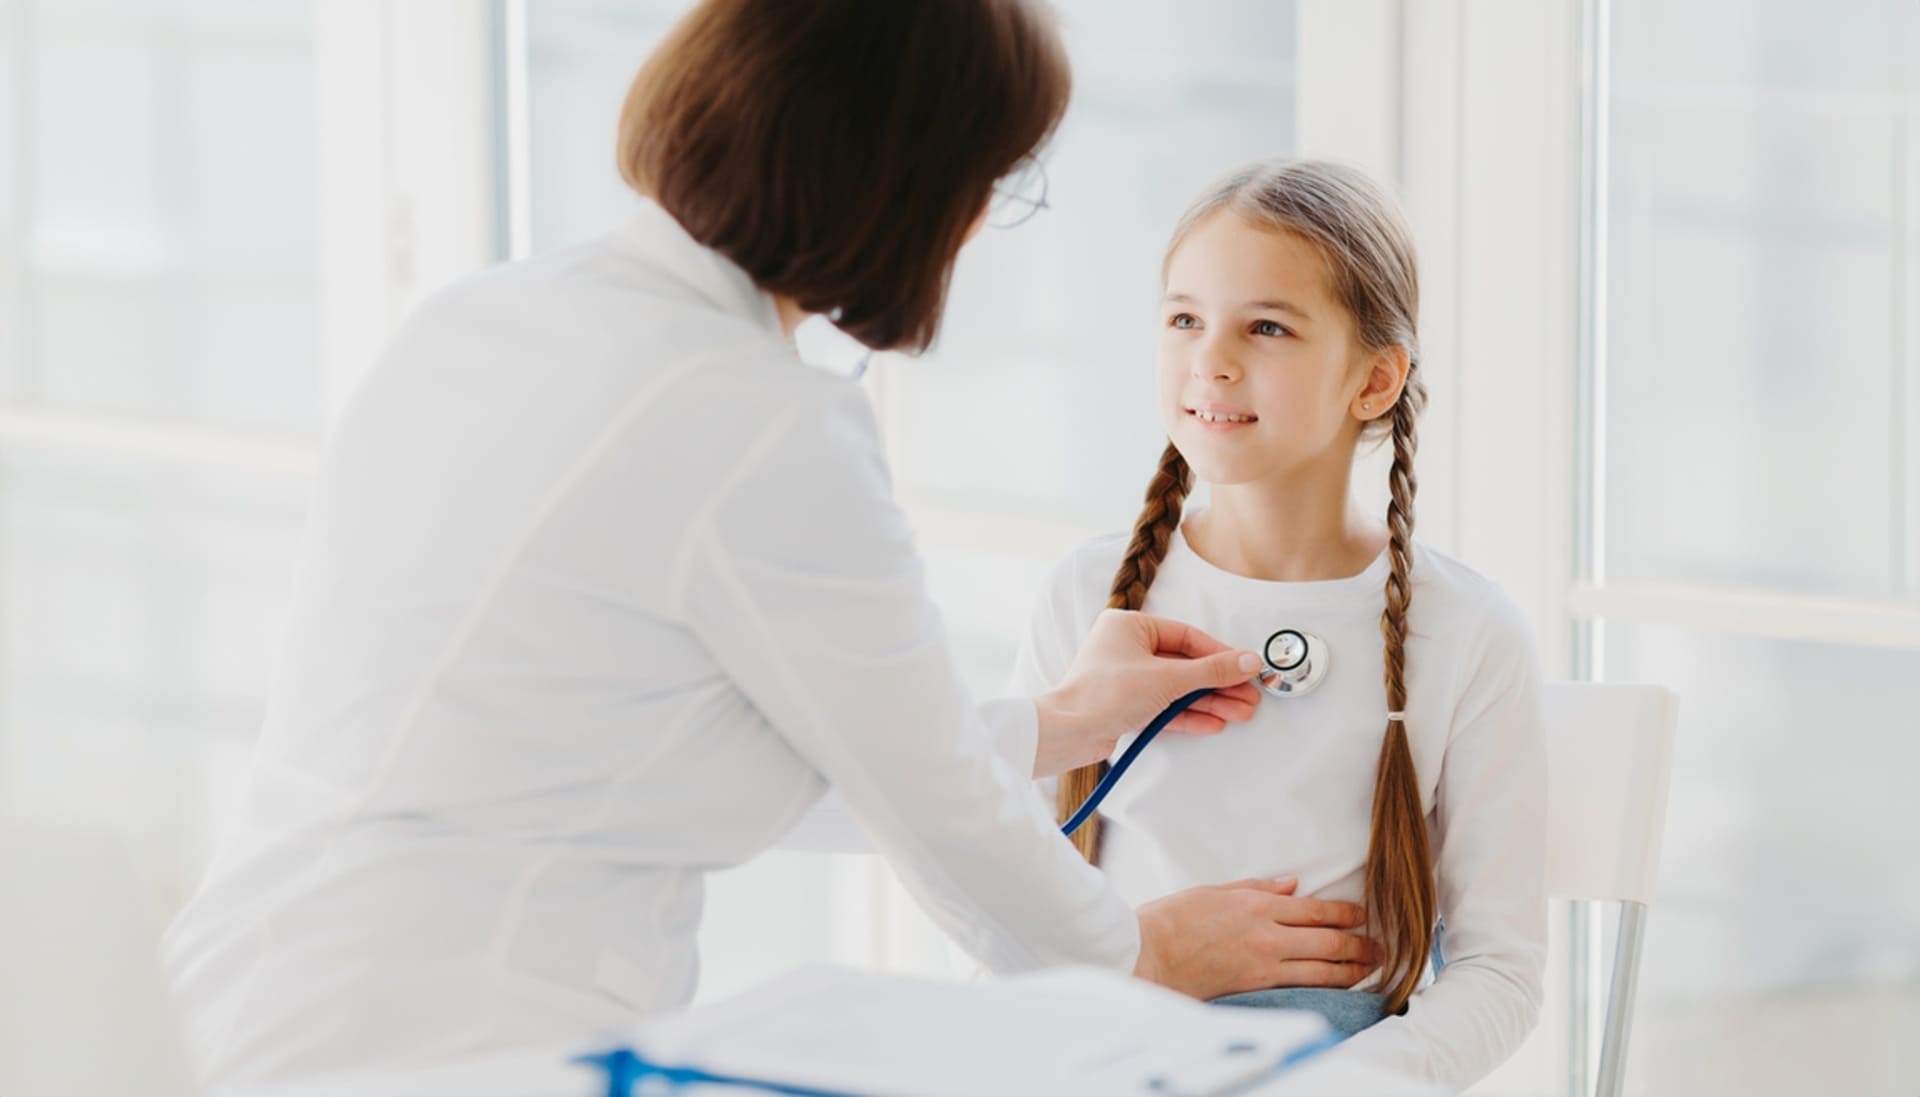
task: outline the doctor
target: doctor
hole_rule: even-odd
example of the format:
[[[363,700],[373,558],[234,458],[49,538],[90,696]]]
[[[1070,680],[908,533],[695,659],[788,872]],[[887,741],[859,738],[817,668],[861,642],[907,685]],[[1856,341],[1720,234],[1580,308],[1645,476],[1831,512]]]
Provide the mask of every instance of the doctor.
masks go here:
[[[922,349],[936,334],[950,269],[1005,177],[1050,135],[1068,102],[1068,65],[1047,10],[1021,0],[707,0],[682,21],[634,81],[618,131],[620,170],[645,199],[629,225],[592,243],[488,271],[438,294],[406,322],[337,425],[319,481],[290,630],[239,827],[169,936],[169,961],[191,1039],[212,1082],[227,1084],[396,1067],[615,1034],[694,995],[704,875],[766,851],[830,785],[840,792],[921,903],[972,954],[1001,972],[1068,963],[1106,964],[1202,997],[1280,985],[1350,985],[1367,971],[1355,907],[1292,897],[1285,881],[1201,888],[1130,910],[1059,836],[1029,782],[1095,760],[1185,691],[1216,688],[1179,726],[1209,733],[1252,715],[1254,658],[1170,621],[1129,614],[1103,617],[1064,686],[1048,696],[975,704],[959,682],[861,389],[799,363],[789,336],[806,316],[825,313],[870,348]]]

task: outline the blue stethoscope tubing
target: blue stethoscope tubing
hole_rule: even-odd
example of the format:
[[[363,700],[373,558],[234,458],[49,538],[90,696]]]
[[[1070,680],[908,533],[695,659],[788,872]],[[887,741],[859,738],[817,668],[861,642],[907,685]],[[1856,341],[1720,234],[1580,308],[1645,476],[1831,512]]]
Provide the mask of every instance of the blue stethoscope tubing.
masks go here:
[[[1174,719],[1198,700],[1214,691],[1208,688],[1191,692],[1178,699],[1161,713],[1139,734],[1088,797],[1061,829],[1063,836],[1070,836],[1094,814],[1102,802],[1142,751]]]
[[[1312,690],[1324,676],[1327,668],[1323,641],[1309,633],[1289,628],[1273,632],[1262,649],[1267,668],[1257,677],[1263,690],[1277,696],[1297,695]],[[1061,834],[1071,836],[1090,818],[1141,752],[1171,721],[1212,690],[1203,689],[1186,694],[1165,709],[1144,729],[1062,827]],[[1288,637],[1292,642],[1281,647],[1282,654],[1277,658],[1274,653],[1276,643]]]

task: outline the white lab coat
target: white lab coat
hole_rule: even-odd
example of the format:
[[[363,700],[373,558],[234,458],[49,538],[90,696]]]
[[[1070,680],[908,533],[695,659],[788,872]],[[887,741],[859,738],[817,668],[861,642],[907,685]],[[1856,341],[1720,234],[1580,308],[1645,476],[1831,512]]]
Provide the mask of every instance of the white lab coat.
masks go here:
[[[169,936],[169,963],[193,1044],[214,1081],[229,1084],[434,1061],[503,1048],[618,1035],[644,1014],[687,1003],[696,985],[703,876],[767,850],[832,784],[938,923],[991,968],[1011,970],[1075,961],[1131,969],[1139,944],[1133,912],[1074,854],[1028,789],[1037,733],[1030,700],[974,705],[957,677],[905,520],[892,500],[875,423],[859,387],[799,363],[768,295],[649,203],[623,231],[586,245],[475,275],[433,298],[409,319],[345,412],[327,448],[296,591],[293,620],[239,827]]]

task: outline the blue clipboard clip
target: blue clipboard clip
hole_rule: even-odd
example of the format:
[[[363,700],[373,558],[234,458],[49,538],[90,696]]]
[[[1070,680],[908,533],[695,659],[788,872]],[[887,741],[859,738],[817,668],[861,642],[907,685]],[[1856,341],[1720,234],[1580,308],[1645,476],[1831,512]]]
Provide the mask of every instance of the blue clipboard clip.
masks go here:
[[[686,1085],[727,1086],[748,1088],[795,1097],[858,1097],[853,1095],[762,1080],[719,1074],[692,1067],[661,1064],[645,1057],[630,1048],[623,1047],[577,1057],[572,1062],[602,1070],[606,1077],[606,1097],[650,1097],[654,1094],[672,1092]]]

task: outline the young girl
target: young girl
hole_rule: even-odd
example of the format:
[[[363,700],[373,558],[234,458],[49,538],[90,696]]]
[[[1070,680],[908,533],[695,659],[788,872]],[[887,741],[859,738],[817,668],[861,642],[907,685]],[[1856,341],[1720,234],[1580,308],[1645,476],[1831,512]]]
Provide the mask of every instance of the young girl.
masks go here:
[[[1309,691],[1264,699],[1249,726],[1216,736],[1166,736],[1151,744],[1075,841],[1131,900],[1211,881],[1297,875],[1299,894],[1361,902],[1386,959],[1358,990],[1272,990],[1222,1001],[1316,1009],[1352,1039],[1344,1050],[1456,1087],[1469,1085],[1510,1055],[1537,1020],[1546,943],[1543,842],[1545,765],[1538,707],[1539,677],[1525,620],[1494,584],[1413,538],[1415,424],[1425,400],[1416,335],[1417,282],[1413,244],[1392,199],[1358,172],[1329,163],[1253,164],[1222,181],[1180,221],[1164,261],[1159,360],[1159,400],[1170,438],[1131,536],[1097,539],[1062,562],[1039,606],[1017,677],[1027,693],[1046,688],[1063,673],[1091,622],[1103,609],[1143,610],[1187,621],[1228,643],[1258,651],[1282,628],[1308,635],[1318,683]],[[1391,500],[1383,525],[1348,498],[1357,447],[1385,435],[1392,439]],[[1070,772],[1056,789],[1062,819],[1085,799],[1107,765]],[[1184,508],[1196,477],[1210,485],[1210,506]],[[1445,961],[1429,979],[1428,961],[1443,919]],[[1234,697],[1208,697],[1196,710],[1245,704]]]

